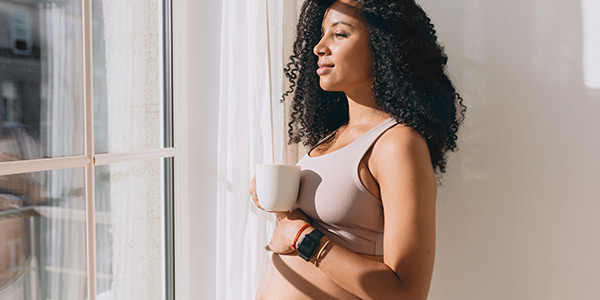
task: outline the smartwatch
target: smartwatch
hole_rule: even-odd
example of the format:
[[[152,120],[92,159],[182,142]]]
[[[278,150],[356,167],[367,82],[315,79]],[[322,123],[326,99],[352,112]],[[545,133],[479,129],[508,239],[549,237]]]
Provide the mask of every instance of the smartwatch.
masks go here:
[[[299,256],[308,262],[313,255],[314,255],[317,250],[320,243],[320,239],[325,234],[316,229],[304,236],[304,237],[298,246],[297,250]]]

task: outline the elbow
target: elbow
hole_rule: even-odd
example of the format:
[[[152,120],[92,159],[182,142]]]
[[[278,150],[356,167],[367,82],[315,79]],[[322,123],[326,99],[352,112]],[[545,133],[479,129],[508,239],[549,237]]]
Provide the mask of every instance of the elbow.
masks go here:
[[[404,282],[400,281],[395,287],[390,289],[386,293],[373,297],[373,299],[392,299],[399,300],[397,299],[416,300],[426,300],[428,296],[429,287],[424,287],[420,285],[412,284],[414,285],[408,285]]]
[[[426,300],[428,296],[429,290],[429,286],[425,287],[418,285],[412,285],[414,286],[407,287],[403,287],[399,297],[391,297],[391,299],[405,299]]]
[[[362,286],[365,293],[364,295],[356,295],[364,299],[389,299],[426,300],[428,296],[430,284],[430,280],[421,282],[414,280],[402,279],[394,272],[389,269],[365,274],[362,278]]]

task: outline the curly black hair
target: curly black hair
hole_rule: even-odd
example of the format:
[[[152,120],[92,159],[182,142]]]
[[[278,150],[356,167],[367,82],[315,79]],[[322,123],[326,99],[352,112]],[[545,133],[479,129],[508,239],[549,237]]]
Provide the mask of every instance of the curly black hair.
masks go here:
[[[372,87],[378,109],[393,116],[398,122],[409,126],[421,134],[427,141],[434,170],[442,173],[446,172],[446,151],[455,151],[459,125],[463,122],[466,109],[461,98],[446,74],[445,68],[448,58],[437,41],[436,33],[430,19],[421,7],[413,0],[353,0],[369,26],[374,79]],[[313,52],[314,46],[320,41],[322,21],[327,9],[336,0],[306,0],[303,4],[297,28],[297,35],[290,60],[283,70],[290,83],[289,90],[283,94],[282,101],[295,91],[291,107],[291,120],[288,126],[289,144],[302,142],[306,146],[313,146],[326,136],[349,121],[348,105],[344,92],[326,92],[319,86],[319,77],[316,72],[318,58]]]

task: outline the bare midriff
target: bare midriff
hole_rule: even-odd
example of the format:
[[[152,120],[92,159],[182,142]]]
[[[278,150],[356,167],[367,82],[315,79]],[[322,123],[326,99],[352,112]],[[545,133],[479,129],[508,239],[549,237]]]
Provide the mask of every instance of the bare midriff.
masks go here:
[[[256,298],[257,299],[360,299],[340,287],[318,268],[310,262],[306,262],[295,254],[291,255],[283,255],[273,254],[261,281]],[[367,258],[379,261],[383,261],[383,256],[379,256],[361,255]]]

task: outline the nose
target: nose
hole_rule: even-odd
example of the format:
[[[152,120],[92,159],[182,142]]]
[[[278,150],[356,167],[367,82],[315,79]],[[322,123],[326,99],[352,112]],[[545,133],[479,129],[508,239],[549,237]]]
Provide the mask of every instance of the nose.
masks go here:
[[[313,49],[313,53],[319,57],[330,53],[329,49],[324,41],[325,39],[325,37],[323,37],[317,44]]]

